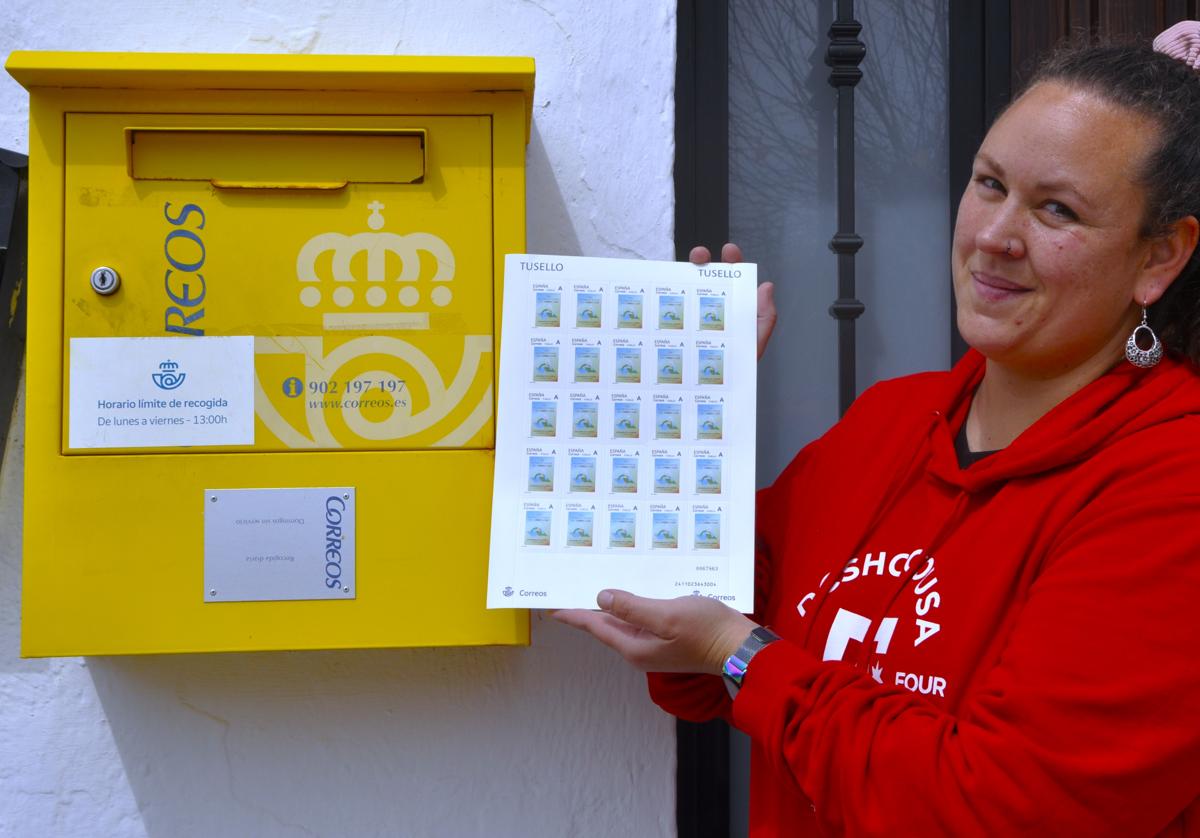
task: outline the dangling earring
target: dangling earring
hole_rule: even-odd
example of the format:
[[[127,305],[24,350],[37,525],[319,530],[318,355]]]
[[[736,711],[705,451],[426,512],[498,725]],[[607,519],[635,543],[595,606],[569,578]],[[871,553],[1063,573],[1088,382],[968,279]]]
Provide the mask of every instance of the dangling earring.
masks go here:
[[[1147,310],[1144,305],[1141,323],[1136,327],[1127,340],[1125,350],[1125,356],[1130,363],[1140,368],[1146,369],[1151,368],[1160,362],[1163,352],[1163,348],[1158,337],[1147,323]],[[1143,330],[1148,333],[1151,339],[1151,346],[1147,349],[1140,348],[1137,341],[1138,333]]]

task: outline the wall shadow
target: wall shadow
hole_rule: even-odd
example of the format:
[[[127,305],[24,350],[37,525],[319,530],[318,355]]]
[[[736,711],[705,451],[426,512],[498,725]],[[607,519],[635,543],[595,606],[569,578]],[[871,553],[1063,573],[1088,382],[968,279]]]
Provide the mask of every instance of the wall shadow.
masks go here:
[[[661,753],[633,753],[629,743],[653,742],[669,750],[671,720],[648,703],[640,676],[614,667],[610,652],[550,620],[535,620],[538,649],[472,648],[229,654],[88,658],[87,664],[145,828],[151,838],[223,835],[357,835],[454,836],[530,834],[532,812],[551,834],[611,835],[625,822],[652,823],[672,785],[672,777],[647,777],[645,767],[670,761]]]
[[[530,140],[527,151],[527,204],[526,211],[528,252],[561,255],[582,255],[580,242],[536,121],[532,125]]]

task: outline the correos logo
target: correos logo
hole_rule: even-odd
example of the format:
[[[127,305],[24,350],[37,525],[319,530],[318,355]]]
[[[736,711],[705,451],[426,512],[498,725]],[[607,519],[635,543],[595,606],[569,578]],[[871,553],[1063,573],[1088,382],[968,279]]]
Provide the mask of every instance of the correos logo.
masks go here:
[[[157,387],[164,390],[172,390],[178,388],[186,378],[186,373],[179,371],[179,364],[170,360],[166,360],[159,365],[159,372],[152,373],[152,380]]]
[[[201,322],[206,311],[203,306],[207,290],[205,278],[200,272],[206,257],[205,246],[198,232],[204,229],[206,218],[202,208],[189,202],[173,214],[172,205],[168,201],[163,208],[164,218],[172,227],[165,237],[164,252],[168,265],[164,278],[164,286],[169,302],[164,312],[164,328],[166,332],[196,336],[205,335]]]
[[[342,555],[341,551],[343,538],[342,524],[347,504],[342,497],[335,495],[328,497],[326,501],[325,520],[326,525],[325,536],[325,564],[326,584],[328,588],[336,588],[341,584],[340,579],[342,571]]]

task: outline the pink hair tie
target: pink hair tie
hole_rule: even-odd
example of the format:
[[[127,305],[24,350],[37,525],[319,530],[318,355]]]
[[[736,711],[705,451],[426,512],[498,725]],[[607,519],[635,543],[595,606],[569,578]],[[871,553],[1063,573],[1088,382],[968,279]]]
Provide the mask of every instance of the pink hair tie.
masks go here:
[[[1196,69],[1200,69],[1200,21],[1185,20],[1174,25],[1162,32],[1154,39],[1153,46],[1154,50],[1181,61]]]

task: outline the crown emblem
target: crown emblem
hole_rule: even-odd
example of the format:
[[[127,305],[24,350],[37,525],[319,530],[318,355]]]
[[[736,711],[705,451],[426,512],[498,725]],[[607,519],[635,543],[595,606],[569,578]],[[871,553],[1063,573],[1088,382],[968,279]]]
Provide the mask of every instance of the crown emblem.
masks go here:
[[[327,285],[317,273],[317,262],[325,253],[332,253],[332,276],[334,287],[330,294],[334,307],[346,309],[361,298],[371,309],[412,310],[422,302],[422,292],[419,283],[422,252],[433,255],[437,266],[427,298],[436,307],[446,307],[453,299],[453,292],[449,284],[455,277],[455,259],[451,249],[444,240],[430,233],[416,232],[405,235],[382,231],[385,224],[383,203],[375,200],[366,206],[370,213],[366,221],[370,231],[348,235],[336,232],[321,233],[309,239],[300,250],[296,264],[297,279],[302,284],[298,297],[302,305],[311,308],[322,304]],[[352,261],[364,253],[366,258],[366,283],[361,283],[351,270]],[[386,256],[390,253],[399,259],[400,269],[397,275],[388,277]]]
[[[366,204],[366,229],[359,232],[323,232],[306,239],[296,255],[297,301],[320,317],[324,334],[275,337],[266,352],[297,357],[303,365],[300,381],[334,381],[344,368],[366,387],[364,375],[383,396],[372,399],[318,399],[307,402],[301,416],[285,415],[262,387],[256,389],[255,412],[275,438],[288,448],[341,448],[367,441],[395,443],[410,440],[418,446],[472,447],[487,437],[494,414],[492,371],[493,334],[443,335],[450,340],[429,341],[433,313],[455,302],[456,256],[446,241],[429,232],[401,234],[386,231],[385,206],[379,199]],[[534,435],[554,435],[553,416],[546,429],[533,429]],[[289,398],[295,393],[286,380],[282,394]],[[422,394],[416,401],[409,390]]]

